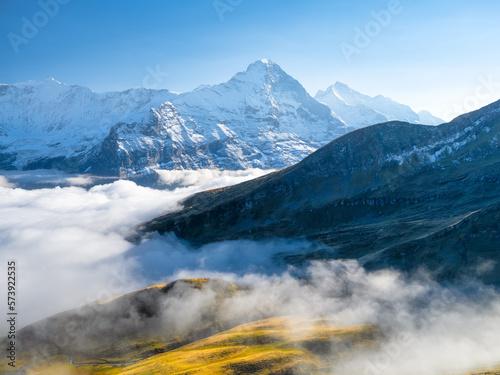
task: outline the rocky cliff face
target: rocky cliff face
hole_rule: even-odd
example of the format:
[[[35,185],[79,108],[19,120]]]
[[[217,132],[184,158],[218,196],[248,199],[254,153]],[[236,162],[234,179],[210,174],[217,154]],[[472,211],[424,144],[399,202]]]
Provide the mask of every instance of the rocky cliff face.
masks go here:
[[[0,128],[1,140],[0,168],[7,169],[55,168],[115,175],[122,173],[128,175],[153,169],[206,168],[241,169],[252,167],[279,168],[292,165],[331,140],[348,132],[349,128],[332,116],[330,109],[312,98],[299,83],[273,62],[262,60],[250,65],[245,72],[239,73],[226,83],[201,88],[189,93],[177,94],[164,90],[151,90],[139,89],[116,93],[97,94],[83,87],[63,85],[52,79],[37,83],[0,86]]]

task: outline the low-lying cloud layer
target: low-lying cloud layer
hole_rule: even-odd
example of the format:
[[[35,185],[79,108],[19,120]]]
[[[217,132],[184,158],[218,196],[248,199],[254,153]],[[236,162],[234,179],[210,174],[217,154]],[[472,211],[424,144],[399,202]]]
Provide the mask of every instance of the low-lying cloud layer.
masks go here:
[[[222,186],[263,175],[264,171],[254,170],[239,174],[218,172],[218,180],[214,182],[203,178],[197,179],[201,184],[167,190],[157,190],[139,186],[133,182],[122,180],[89,188],[74,186],[29,190],[13,187],[17,184],[32,186],[50,184],[80,184],[89,182],[89,177],[69,176],[41,171],[17,173],[8,173],[0,178],[0,208],[2,215],[0,226],[0,255],[2,267],[6,266],[7,259],[18,260],[18,303],[20,314],[19,321],[22,326],[33,321],[92,300],[107,297],[111,294],[124,293],[147,285],[151,280],[138,273],[141,268],[137,260],[124,256],[133,246],[125,240],[133,227],[139,223],[180,208],[179,201],[199,191],[218,186]],[[6,281],[2,278],[0,285],[4,291]]]
[[[317,245],[304,241],[273,240],[264,242],[234,241],[207,245],[196,249],[170,235],[153,237],[136,246],[124,240],[131,228],[140,222],[179,208],[178,202],[189,195],[213,185],[212,176],[223,184],[242,180],[240,175],[201,171],[198,177],[195,172],[174,174],[164,181],[173,189],[161,191],[138,186],[131,181],[119,181],[90,188],[74,187],[33,190],[13,189],[5,179],[0,186],[0,208],[4,219],[0,224],[0,236],[2,265],[10,258],[18,259],[19,268],[19,312],[22,325],[83,303],[135,290],[156,283],[194,277],[218,277],[237,283],[243,291],[234,297],[226,300],[219,310],[223,319],[241,322],[279,315],[297,315],[303,317],[324,317],[342,327],[367,323],[376,325],[384,333],[382,341],[372,349],[360,352],[337,363],[332,371],[341,374],[417,374],[436,375],[446,373],[456,374],[500,364],[500,296],[494,291],[473,281],[461,286],[443,286],[430,279],[424,272],[410,277],[391,270],[367,273],[356,261],[313,262],[303,269],[292,268],[280,261],[282,253],[293,254],[317,249]],[[169,319],[180,327],[196,322],[196,312],[214,300],[213,295],[200,294],[198,299],[169,301]]]
[[[162,170],[157,171],[161,183],[168,186],[178,186],[182,187],[197,186],[202,186],[206,189],[210,189],[225,186],[233,185],[247,180],[250,178],[256,178],[272,172],[272,170],[264,170],[253,168],[250,169],[234,171],[224,171],[215,169],[193,170],[174,170],[170,171]]]

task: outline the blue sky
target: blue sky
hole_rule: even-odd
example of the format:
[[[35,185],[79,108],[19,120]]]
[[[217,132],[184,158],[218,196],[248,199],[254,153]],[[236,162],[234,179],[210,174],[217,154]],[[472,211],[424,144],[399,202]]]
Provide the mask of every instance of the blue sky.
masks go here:
[[[357,90],[370,95],[381,94],[411,106],[414,110],[427,109],[440,116],[449,118],[500,98],[500,21],[500,2],[491,0],[464,1],[458,0],[370,0],[366,1],[226,0],[60,0],[56,10],[51,0],[0,0],[0,83],[10,83],[43,79],[49,75],[62,82],[86,86],[96,91],[122,90],[143,86],[181,91],[191,90],[201,84],[222,83],[255,60],[268,57],[301,82],[312,95],[339,80]],[[343,51],[352,47],[356,50],[347,58]],[[34,25],[36,34],[25,26],[26,20]],[[360,39],[358,30],[371,35]],[[376,17],[373,12],[385,17]]]

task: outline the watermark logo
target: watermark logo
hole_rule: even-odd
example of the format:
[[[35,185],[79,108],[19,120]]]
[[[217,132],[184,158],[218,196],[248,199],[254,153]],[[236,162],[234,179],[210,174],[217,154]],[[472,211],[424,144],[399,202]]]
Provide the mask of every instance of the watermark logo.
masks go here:
[[[478,109],[482,106],[487,104],[497,98],[500,91],[500,80],[499,80],[491,74],[486,79],[483,75],[478,77],[478,82],[472,94],[464,98],[462,102],[453,104],[453,108],[449,109],[445,114],[445,118],[454,118],[458,116]]]
[[[39,30],[46,26],[51,18],[54,18],[60,12],[60,5],[64,5],[68,4],[70,0],[41,0],[37,3],[40,6],[41,10],[34,13],[30,19],[27,17],[22,17],[21,20],[22,24],[20,34],[8,32],[7,37],[15,53],[19,53],[19,47],[24,44],[28,44],[30,40],[34,38],[38,34]]]
[[[224,22],[225,13],[229,12],[233,12],[243,1],[244,0],[214,0],[212,4],[222,23],[223,20]]]
[[[8,365],[14,368],[16,367],[16,341],[17,309],[16,305],[17,299],[17,291],[18,281],[17,260],[11,260],[7,262],[7,281],[8,285],[7,290],[7,315],[6,320],[9,327],[7,334],[7,338],[6,342],[7,346],[6,350],[7,352]]]
[[[363,28],[357,26],[354,30],[355,34],[351,43],[343,42],[340,44],[340,48],[347,62],[351,64],[354,55],[358,55],[371,44],[373,40],[381,34],[383,30],[387,28],[391,23],[393,19],[393,16],[400,14],[403,10],[403,6],[399,0],[390,0],[386,9],[379,11],[371,11],[371,20],[366,23]]]
[[[162,70],[160,65],[157,64],[154,70],[149,64],[146,68],[147,73],[144,77],[142,81],[142,86],[145,88],[157,89],[162,83],[170,74]]]

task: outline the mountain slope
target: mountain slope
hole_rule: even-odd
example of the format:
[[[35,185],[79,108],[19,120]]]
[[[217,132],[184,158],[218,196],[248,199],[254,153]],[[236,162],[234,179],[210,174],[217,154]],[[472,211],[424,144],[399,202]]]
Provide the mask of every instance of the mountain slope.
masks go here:
[[[23,169],[43,160],[57,158],[61,159],[85,155],[103,140],[116,123],[139,121],[151,107],[156,107],[167,100],[171,100],[176,94],[163,90],[134,89],[121,92],[95,93],[85,87],[62,84],[49,77],[42,82],[32,82],[9,85],[0,85],[0,169]]]
[[[223,280],[202,278],[181,280],[154,286],[105,301],[88,304],[76,309],[64,312],[32,324],[19,330],[17,336],[18,348],[18,365],[23,366],[41,357],[51,357],[64,354],[66,364],[68,355],[75,362],[96,362],[104,356],[109,364],[121,363],[123,358],[128,362],[132,362],[174,349],[196,340],[201,339],[232,327],[218,318],[223,313],[219,311],[218,304],[237,293],[238,289],[234,284]],[[195,311],[191,308],[195,303],[199,308]]]
[[[19,330],[17,362],[15,371],[8,367],[6,358],[0,359],[0,372],[8,374],[20,373],[27,374],[149,374],[184,373],[211,374],[242,373],[268,374],[274,371],[282,373],[328,373],[331,364],[353,351],[372,346],[381,335],[371,324],[341,327],[324,318],[274,317],[253,321],[249,318],[260,312],[242,310],[239,316],[226,316],[222,306],[231,298],[238,298],[240,290],[234,284],[218,279],[187,279],[154,286],[98,303],[86,305],[78,309],[58,314]]]
[[[329,106],[335,116],[351,127],[358,128],[389,121],[402,121],[417,124],[438,125],[445,122],[435,117],[427,111],[422,111],[417,114],[409,106],[398,103],[386,97],[381,96],[371,97],[360,93],[350,88],[345,84],[338,82],[323,91],[319,90],[314,99]]]
[[[388,264],[407,270],[423,264],[448,277],[479,267],[482,260],[500,260],[500,254],[494,250],[500,245],[497,222],[500,212],[500,152],[499,148],[500,118],[500,101],[480,110],[460,117],[450,123],[439,126],[416,126],[407,123],[391,122],[357,130],[337,139],[294,166],[276,173],[232,187],[200,193],[183,202],[185,209],[156,219],[142,225],[139,232],[172,232],[196,244],[244,238],[256,239],[274,237],[294,238],[305,237],[318,240],[334,248],[338,257],[362,259],[369,267],[382,267]],[[482,276],[492,282],[500,282],[496,272]],[[291,261],[307,260],[306,256]]]
[[[253,308],[240,299],[246,292],[225,280],[201,279],[186,279],[158,285],[52,316],[20,330],[17,340],[16,368],[9,367],[6,355],[0,359],[0,374],[50,375],[57,374],[94,375],[211,374],[333,374],[360,374],[364,372],[353,370],[345,364],[354,364],[366,373],[376,372],[379,368],[373,358],[383,358],[389,347],[400,347],[402,342],[408,343],[409,356],[420,355],[419,346],[412,345],[412,334],[405,331],[393,332],[400,327],[390,315],[387,325],[367,322],[352,322],[353,314],[335,316],[336,305],[340,305],[352,295],[349,282],[335,293],[327,292],[322,296],[333,316],[300,315],[294,316],[273,315],[272,309],[264,308],[267,302],[252,297]],[[440,370],[448,368],[447,358],[438,357]],[[418,298],[419,311],[427,311],[427,303]],[[229,314],[227,308],[233,301],[240,306]],[[412,373],[404,363],[398,373]],[[470,321],[459,319],[460,324],[470,328]],[[316,293],[314,281],[306,293]],[[440,331],[440,335],[431,337],[439,341],[447,332]],[[484,371],[473,374],[498,374],[498,370],[489,372]],[[330,277],[319,278],[325,282],[334,284]],[[394,309],[404,308],[404,304],[397,304]],[[374,287],[379,293],[383,283]],[[385,293],[377,296],[384,301]],[[422,340],[430,340],[424,333]],[[8,347],[4,338],[1,345]],[[352,323],[343,324],[344,318]],[[389,340],[394,334],[397,341]],[[312,305],[303,308],[314,310]]]
[[[328,108],[314,100],[297,81],[288,75],[276,64],[267,60],[261,60],[250,65],[246,71],[235,75],[230,81],[219,85],[202,87],[189,93],[177,94],[164,90],[151,90],[139,89],[116,93],[97,94],[83,87],[63,85],[52,79],[41,82],[0,86],[0,168],[7,169],[57,168],[72,171],[117,175],[121,173],[126,175],[158,168],[173,169],[186,168],[190,169],[205,168],[244,169],[251,167],[266,168],[280,168],[294,164],[330,140],[346,133],[350,128],[332,116]]]
[[[208,168],[243,169],[252,167],[263,168],[282,168],[296,163],[328,141],[346,133],[350,129],[333,117],[327,107],[315,101],[295,79],[288,75],[276,64],[267,60],[252,63],[245,72],[239,73],[226,83],[203,87],[191,92],[179,95],[170,102],[151,110],[150,114],[140,124],[120,124],[114,127],[95,157],[88,164],[102,166],[102,160],[113,161],[115,171],[118,166],[127,170],[137,170],[142,167],[172,169],[185,168],[189,169]],[[114,168],[109,164],[108,171]]]

